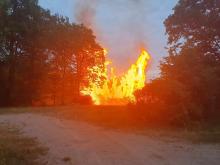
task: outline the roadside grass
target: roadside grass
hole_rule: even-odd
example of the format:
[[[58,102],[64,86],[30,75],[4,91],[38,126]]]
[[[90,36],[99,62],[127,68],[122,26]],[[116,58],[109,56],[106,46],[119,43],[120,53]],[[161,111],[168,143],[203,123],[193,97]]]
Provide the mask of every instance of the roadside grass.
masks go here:
[[[205,144],[203,143],[210,144],[220,144],[220,132],[206,132],[202,131],[204,132],[200,132],[191,136],[190,135],[190,139],[191,139],[193,143],[201,143]]]
[[[220,144],[220,125],[217,123],[210,125],[207,126],[207,125],[203,128],[197,130],[191,131],[187,134],[188,139],[189,139],[194,143],[201,143],[205,144],[203,143],[210,144]]]
[[[106,129],[111,129],[116,130],[122,132],[130,132],[138,134],[150,136],[154,138],[159,138],[163,139],[172,138],[177,141],[181,139],[193,143],[200,144],[198,143],[209,144],[220,144],[220,127],[219,122],[210,124],[209,125],[205,124],[198,123],[194,126],[190,128],[176,127],[171,125],[167,125],[166,122],[162,119],[163,115],[161,115],[161,118],[149,117],[147,116],[149,115],[153,116],[149,112],[137,109],[132,109],[126,106],[87,106],[75,105],[71,107],[54,108],[53,111],[46,111],[51,113],[47,113],[58,118],[63,119],[73,120],[87,122],[87,123],[102,127]]]
[[[0,115],[3,114],[7,114],[14,113],[12,114],[19,113],[23,113],[28,112],[27,108],[0,108]]]
[[[25,113],[36,112],[38,113],[43,112],[41,113],[49,112],[55,109],[58,109],[55,107],[9,107],[5,108],[0,108],[0,115],[7,114],[20,114]]]
[[[116,130],[122,132],[129,132],[160,138],[164,138],[171,137],[175,139],[183,139],[195,143],[220,143],[220,127],[219,122],[210,125],[194,124],[198,126],[191,128],[185,128],[181,127],[177,128],[166,124],[166,121],[163,120],[163,114],[160,118],[155,118],[153,112],[136,109],[132,109],[127,106],[102,106],[80,105],[71,105],[73,106],[55,107],[38,107],[16,108],[0,108],[0,114],[8,114],[31,113],[35,113],[52,116],[61,119],[73,120],[77,121],[81,121],[101,127],[105,129],[111,129]],[[152,118],[148,116],[152,116]]]
[[[0,123],[0,165],[43,165],[43,161],[42,163],[39,158],[47,153],[47,148],[40,146],[35,138],[25,137],[17,128],[10,126],[6,124]]]

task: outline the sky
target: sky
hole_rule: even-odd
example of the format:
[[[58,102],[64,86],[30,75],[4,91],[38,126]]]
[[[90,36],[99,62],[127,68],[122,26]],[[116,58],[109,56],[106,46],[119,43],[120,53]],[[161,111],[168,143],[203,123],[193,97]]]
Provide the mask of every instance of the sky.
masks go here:
[[[83,23],[92,28],[100,45],[107,49],[109,53],[108,58],[112,61],[112,65],[116,68],[116,74],[120,74],[128,69],[131,64],[135,62],[138,57],[141,48],[145,48],[150,54],[152,58],[147,73],[149,78],[156,78],[159,74],[159,63],[163,57],[168,55],[166,48],[167,38],[165,34],[165,28],[163,24],[164,20],[171,14],[173,13],[172,9],[177,4],[178,0],[39,0],[39,4],[44,8],[50,10],[53,14],[57,13],[61,15],[69,17],[70,22]]]

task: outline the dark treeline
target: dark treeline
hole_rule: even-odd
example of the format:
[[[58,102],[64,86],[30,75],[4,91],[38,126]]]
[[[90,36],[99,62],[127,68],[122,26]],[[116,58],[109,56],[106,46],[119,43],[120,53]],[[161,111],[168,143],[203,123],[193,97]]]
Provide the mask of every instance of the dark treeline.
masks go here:
[[[96,43],[95,38],[91,30],[83,26],[70,23],[67,18],[56,15],[51,15],[49,11],[42,9],[38,4],[38,0],[1,0],[0,3],[0,106],[14,106],[37,105],[60,105],[73,103],[75,101],[80,101],[79,93],[80,87],[87,84],[86,76],[93,76],[88,73],[87,68],[96,65],[102,67],[105,59],[103,49]]]
[[[136,95],[139,105],[154,105],[154,116],[157,112],[163,119],[167,119],[171,121],[176,121],[183,125],[187,121],[213,121],[213,119],[220,120],[220,0],[180,0],[174,9],[174,13],[167,18],[164,23],[166,28],[166,32],[168,36],[168,44],[169,56],[163,59],[160,66],[161,72],[161,76],[150,83],[142,90],[137,92]]]
[[[0,0],[0,106],[54,105],[63,105],[83,101],[89,101],[89,98],[80,98],[80,88],[87,85],[88,77],[96,77],[87,71],[87,67],[98,66],[103,68],[105,59],[103,50],[100,45],[96,43],[95,38],[91,30],[81,25],[77,25],[69,22],[68,19],[57,15],[51,15],[49,11],[41,8],[38,4],[37,0]],[[180,0],[174,9],[174,13],[167,18],[164,23],[168,37],[168,47],[169,55],[161,61],[160,67],[161,75],[146,85],[144,89],[136,92],[137,106],[147,111],[148,115],[155,121],[164,120],[178,124],[185,125],[191,122],[215,121],[220,119],[220,0]]]

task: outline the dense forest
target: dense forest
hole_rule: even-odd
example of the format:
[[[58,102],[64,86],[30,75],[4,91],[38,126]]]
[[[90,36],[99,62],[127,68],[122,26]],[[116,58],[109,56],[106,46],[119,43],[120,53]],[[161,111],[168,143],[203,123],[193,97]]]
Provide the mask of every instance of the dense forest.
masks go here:
[[[71,23],[68,19],[58,15],[53,15],[47,10],[40,7],[37,0],[0,0],[0,106],[12,106],[63,105],[72,104],[75,102],[91,102],[90,98],[80,97],[80,87],[88,85],[88,77],[96,77],[88,71],[87,67],[97,66],[104,70],[105,57],[103,48],[97,42],[92,30],[84,26]],[[163,120],[176,121],[183,125],[187,121],[211,121],[220,118],[220,0],[180,0],[173,10],[175,11],[164,22],[168,39],[167,47],[169,54],[161,61],[160,68],[161,72],[160,76],[150,82],[141,90],[135,93],[137,102],[136,106],[149,111],[154,117],[163,115]]]
[[[155,113],[163,114],[163,118],[173,121],[178,121],[182,124],[187,121],[211,121],[214,119],[220,120],[220,0],[180,0],[174,9],[174,13],[167,18],[164,23],[166,28],[166,33],[168,36],[168,47],[169,55],[162,60],[160,65],[161,75],[150,83],[146,85],[144,89],[135,93],[138,101],[138,105],[144,107],[151,104],[156,112]]]
[[[17,106],[40,105],[58,105],[71,104],[74,102],[89,102],[89,98],[83,98],[79,97],[80,87],[87,84],[87,76],[94,76],[89,74],[87,68],[95,65],[102,67],[104,63],[104,52],[101,46],[95,41],[95,37],[91,29],[89,29],[82,25],[77,25],[69,22],[68,18],[57,15],[51,15],[49,11],[45,10],[39,6],[37,0],[1,0],[0,3],[0,106]]]

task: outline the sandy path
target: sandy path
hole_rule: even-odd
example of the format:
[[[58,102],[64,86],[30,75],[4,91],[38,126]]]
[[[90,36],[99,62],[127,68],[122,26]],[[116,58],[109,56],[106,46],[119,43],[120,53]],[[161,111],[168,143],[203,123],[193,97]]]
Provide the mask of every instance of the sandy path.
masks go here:
[[[80,165],[220,165],[220,146],[210,145],[201,144],[203,145],[189,144],[189,143],[171,140],[167,141],[156,139],[152,137],[108,131],[82,122],[61,120],[53,117],[45,116],[38,114],[14,114],[12,115],[0,115],[0,123],[4,122],[16,125],[22,128],[23,132],[28,135],[33,137],[37,137],[41,143],[49,148],[48,156],[44,158],[48,163],[50,165],[63,165],[67,164]],[[70,157],[71,161],[64,162],[63,157]]]

